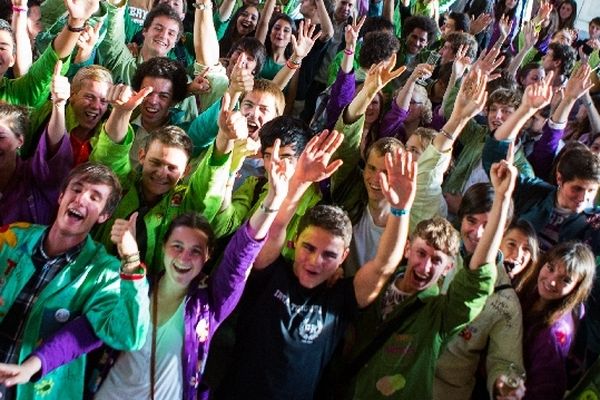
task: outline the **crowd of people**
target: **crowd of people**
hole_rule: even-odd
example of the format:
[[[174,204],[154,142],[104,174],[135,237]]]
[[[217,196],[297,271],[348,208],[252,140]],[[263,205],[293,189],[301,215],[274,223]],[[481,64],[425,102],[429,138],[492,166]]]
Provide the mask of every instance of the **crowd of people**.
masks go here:
[[[600,396],[600,248],[600,17],[591,18],[588,31],[575,29],[578,6],[575,0],[116,0],[0,0],[0,396],[3,400],[58,399],[487,399],[592,399]]]

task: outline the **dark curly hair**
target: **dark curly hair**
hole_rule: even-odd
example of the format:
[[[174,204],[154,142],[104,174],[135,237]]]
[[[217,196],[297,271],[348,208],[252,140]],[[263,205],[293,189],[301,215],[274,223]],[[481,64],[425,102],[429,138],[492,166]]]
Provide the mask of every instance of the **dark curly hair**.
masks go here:
[[[369,69],[372,65],[388,59],[399,50],[399,41],[393,33],[388,31],[375,31],[367,34],[364,39],[359,56],[359,64],[362,68]]]
[[[428,17],[420,16],[413,16],[406,19],[404,23],[403,30],[403,38],[405,38],[412,32],[417,28],[424,30],[428,33],[428,44],[430,44],[434,39],[438,29],[436,22],[432,19]]]
[[[180,62],[164,57],[155,57],[139,65],[132,80],[132,88],[138,92],[141,88],[142,82],[145,77],[162,78],[171,81],[172,85],[174,104],[184,100],[187,96],[187,76],[185,68]]]

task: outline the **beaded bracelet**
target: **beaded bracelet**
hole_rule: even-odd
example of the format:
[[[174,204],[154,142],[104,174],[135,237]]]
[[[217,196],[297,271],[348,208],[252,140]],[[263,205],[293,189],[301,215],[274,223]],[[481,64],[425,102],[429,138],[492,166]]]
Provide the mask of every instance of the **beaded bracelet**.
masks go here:
[[[392,207],[390,209],[391,214],[397,217],[400,217],[408,214],[409,213],[409,209],[399,209]]]

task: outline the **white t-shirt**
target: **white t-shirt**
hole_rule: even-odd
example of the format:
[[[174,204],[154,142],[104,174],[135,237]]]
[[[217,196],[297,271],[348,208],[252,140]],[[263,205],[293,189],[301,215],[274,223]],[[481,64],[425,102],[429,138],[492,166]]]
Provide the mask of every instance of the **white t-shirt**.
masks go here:
[[[157,329],[156,348],[155,383],[155,400],[166,400],[181,399],[183,395],[183,378],[182,355],[184,328],[184,300],[170,319]],[[148,400],[150,396],[150,369],[152,329],[150,327],[143,349],[136,351],[122,353],[94,398],[98,400],[120,400],[124,399],[131,400]]]
[[[367,262],[375,258],[378,246],[385,227],[380,227],[375,225],[368,206],[366,206],[364,211],[360,220],[353,228],[353,237],[356,250],[358,265],[359,267],[363,265]]]

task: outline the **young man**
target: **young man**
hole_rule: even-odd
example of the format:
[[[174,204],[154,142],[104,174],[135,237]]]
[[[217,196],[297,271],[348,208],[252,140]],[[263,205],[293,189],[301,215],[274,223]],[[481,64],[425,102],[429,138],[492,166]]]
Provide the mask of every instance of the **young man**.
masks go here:
[[[59,330],[64,324],[80,315],[85,315],[90,322],[95,333],[102,341],[123,350],[139,349],[145,340],[149,323],[148,287],[144,272],[140,270],[139,257],[133,261],[137,245],[120,241],[120,248],[123,252],[123,262],[106,253],[104,246],[92,240],[89,233],[93,226],[109,219],[120,198],[121,187],[117,178],[109,168],[95,164],[82,164],[74,169],[66,180],[60,196],[57,217],[49,228],[23,223],[16,223],[4,228],[0,234],[0,262],[3,279],[0,285],[1,304],[0,331],[0,353],[3,363],[20,363],[45,338]],[[86,360],[81,359],[56,370],[37,385],[29,384],[16,389],[16,399],[32,399],[41,396],[81,398],[82,385],[73,384],[74,379],[82,383]]]
[[[212,220],[219,209],[229,169],[229,150],[220,144],[227,141],[226,137],[221,141],[221,136],[235,135],[238,130],[227,128],[227,121],[219,120],[220,128],[215,145],[209,148],[206,155],[193,172],[187,185],[179,185],[179,181],[189,172],[188,164],[192,151],[192,142],[182,129],[172,126],[166,126],[152,132],[149,137],[145,146],[138,153],[141,168],[133,169],[129,158],[130,150],[134,140],[133,130],[128,124],[132,112],[153,89],[145,88],[136,93],[126,86],[116,85],[109,91],[109,100],[113,106],[113,110],[102,130],[90,158],[109,166],[119,177],[124,186],[124,195],[115,212],[114,218],[127,219],[134,212],[138,211],[137,228],[142,258],[149,265],[162,266],[162,241],[166,228],[174,217],[188,210],[192,210],[202,213],[207,219]],[[110,229],[104,225],[96,233],[96,237],[110,248]]]
[[[0,20],[0,100],[13,104],[35,107],[40,107],[47,99],[49,95],[49,90],[55,64],[60,59],[67,60],[74,48],[80,35],[80,30],[85,24],[88,19],[98,8],[98,0],[93,0],[75,3],[71,0],[65,0],[65,5],[68,11],[67,22],[52,43],[32,65],[26,74],[17,79],[9,79],[3,76],[14,63],[16,53],[14,37],[10,25],[4,20]],[[63,71],[68,70],[69,62],[64,62]]]
[[[541,62],[547,76],[552,71],[554,75],[553,87],[561,87],[565,82],[573,69],[577,56],[576,52],[570,45],[555,43],[550,43],[547,52],[542,58]]]
[[[402,257],[408,226],[408,215],[414,197],[416,165],[409,154],[400,151],[387,155],[387,175],[380,174],[381,184],[394,212],[389,218],[375,258],[364,265],[354,278],[348,278],[338,281],[329,288],[326,283],[335,273],[348,254],[351,237],[351,222],[341,209],[330,206],[318,206],[308,211],[300,225],[295,243],[295,260],[291,263],[280,257],[282,248],[286,245],[286,229],[305,190],[315,182],[328,176],[340,165],[339,161],[328,165],[331,155],[342,139],[336,132],[312,138],[298,162],[286,200],[279,211],[268,240],[254,266],[256,270],[250,277],[239,317],[235,365],[230,369],[220,398],[283,398],[312,399],[321,374],[343,334],[346,326],[358,308],[364,308],[374,300]]]

